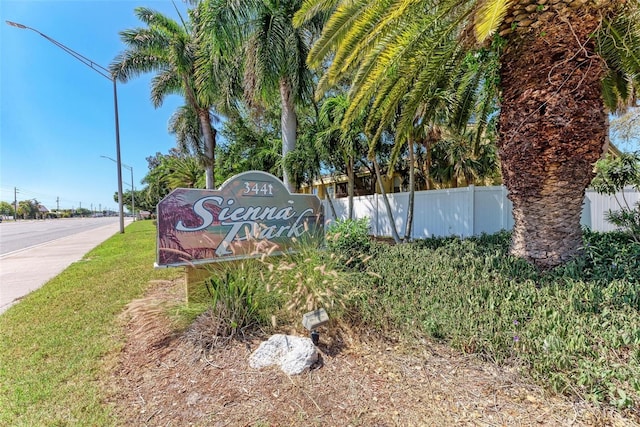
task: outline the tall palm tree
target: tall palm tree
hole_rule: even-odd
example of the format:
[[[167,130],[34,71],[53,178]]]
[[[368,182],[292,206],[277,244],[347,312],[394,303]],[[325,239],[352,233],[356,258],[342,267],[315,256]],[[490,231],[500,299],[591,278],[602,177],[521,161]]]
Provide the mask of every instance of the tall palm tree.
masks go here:
[[[326,88],[347,73],[357,73],[352,86],[353,102],[350,113],[355,115],[372,103],[382,117],[394,115],[399,104],[404,103],[404,126],[410,126],[413,111],[429,90],[453,85],[455,72],[468,54],[483,46],[499,54],[501,95],[498,144],[503,178],[513,204],[514,225],[511,253],[546,269],[563,263],[575,256],[582,244],[580,217],[585,189],[593,175],[593,165],[603,153],[607,131],[607,107],[616,109],[627,99],[640,79],[640,2],[636,0],[578,0],[570,1],[506,0],[406,0],[386,1],[364,0],[307,0],[296,18],[297,24],[320,10],[335,10],[310,54],[311,64],[318,65],[330,55],[334,58],[322,83]]]
[[[139,20],[146,24],[145,28],[128,29],[120,32],[122,41],[127,45],[127,49],[116,56],[110,67],[113,76],[123,82],[144,73],[158,72],[152,81],[151,100],[155,107],[160,107],[168,94],[179,94],[184,96],[186,103],[198,120],[198,129],[204,141],[203,150],[205,163],[206,185],[208,189],[215,188],[214,168],[215,160],[216,130],[213,126],[211,112],[213,105],[211,98],[204,93],[203,85],[196,81],[196,63],[198,59],[198,31],[199,27],[183,20],[179,23],[151,9],[140,7],[135,9],[135,13]]]
[[[333,218],[337,218],[335,207],[330,192],[326,191],[327,189],[323,176],[323,165],[331,165],[332,157],[324,144],[323,138],[319,136],[323,133],[320,124],[318,106],[314,102],[313,107],[314,114],[305,114],[306,121],[302,123],[300,135],[297,141],[297,146],[295,150],[289,153],[285,159],[285,165],[292,173],[296,177],[296,181],[298,185],[305,183],[312,186],[315,180],[319,180],[321,185],[324,190],[324,197],[327,201]]]
[[[292,24],[292,17],[302,4],[302,0],[240,0],[234,1],[210,0],[210,3],[215,3],[215,7],[204,8],[206,14],[218,14],[224,8],[235,17],[235,23],[242,31],[243,40],[245,92],[252,105],[258,107],[262,105],[278,105],[281,109],[282,158],[286,157],[287,153],[295,149],[298,123],[296,104],[312,94],[314,85],[311,74],[306,64],[306,59],[311,41],[320,31],[320,18],[311,18],[306,24],[296,28]],[[283,168],[283,181],[289,191],[295,191],[295,183],[290,179],[288,170]]]

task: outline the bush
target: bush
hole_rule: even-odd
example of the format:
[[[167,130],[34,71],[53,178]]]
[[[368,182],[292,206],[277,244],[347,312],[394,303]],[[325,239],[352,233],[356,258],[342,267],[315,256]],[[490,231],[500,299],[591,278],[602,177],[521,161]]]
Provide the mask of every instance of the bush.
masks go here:
[[[626,231],[631,234],[635,241],[640,243],[640,201],[633,207],[622,207],[617,211],[608,210],[606,219],[611,223]]]
[[[301,243],[295,252],[286,253],[280,257],[266,258],[262,259],[265,269],[262,279],[266,290],[272,293],[276,293],[282,305],[279,316],[282,321],[298,324],[303,314],[309,311],[324,308],[331,313],[332,318],[338,317],[343,304],[343,292],[348,286],[347,275],[338,268],[340,262],[334,254],[320,251],[313,245]]]
[[[211,276],[204,282],[212,305],[211,312],[205,315],[207,324],[214,323],[212,334],[218,336],[231,337],[253,325],[266,326],[270,324],[275,328],[279,324],[299,326],[303,313],[323,307],[330,313],[332,318],[340,317],[344,297],[343,293],[347,285],[347,274],[338,270],[339,259],[334,255],[317,249],[315,242],[298,242],[297,250],[274,256],[264,256],[259,259],[248,259],[233,263],[229,262],[210,266]]]
[[[369,218],[364,218],[356,220],[340,220],[330,226],[327,232],[326,241],[327,249],[338,257],[343,262],[345,266],[354,270],[363,270],[365,259],[368,255],[371,247],[371,240],[369,236]]]
[[[633,237],[635,241],[640,243],[640,201],[635,205],[630,205],[622,193],[622,203],[617,197],[616,193],[623,191],[625,187],[630,186],[640,191],[640,151],[635,153],[624,153],[615,158],[608,158],[601,160],[596,163],[596,175],[591,184],[594,189],[601,194],[614,195],[621,210],[615,211],[610,210],[607,214],[607,220],[621,229],[627,232]]]

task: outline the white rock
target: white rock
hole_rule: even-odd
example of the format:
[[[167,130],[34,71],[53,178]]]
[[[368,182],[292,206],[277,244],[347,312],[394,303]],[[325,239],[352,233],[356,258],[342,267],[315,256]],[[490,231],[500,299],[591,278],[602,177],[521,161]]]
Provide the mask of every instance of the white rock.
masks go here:
[[[262,343],[251,355],[249,361],[249,365],[253,368],[260,368],[270,366],[275,364],[280,366],[283,371],[289,375],[293,375],[302,373],[318,360],[318,353],[316,348],[310,338],[305,338],[280,334],[275,334],[269,340]]]

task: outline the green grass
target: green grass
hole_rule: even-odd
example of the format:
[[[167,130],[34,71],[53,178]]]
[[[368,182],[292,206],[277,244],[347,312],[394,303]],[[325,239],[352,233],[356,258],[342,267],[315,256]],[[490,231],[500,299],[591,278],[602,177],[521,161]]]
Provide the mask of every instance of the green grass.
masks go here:
[[[177,269],[154,270],[155,246],[155,228],[151,221],[140,221],[128,226],[125,234],[117,234],[87,254],[83,260],[73,264],[62,273],[0,316],[0,425],[22,426],[77,425],[116,425],[109,406],[104,404],[105,393],[100,384],[108,355],[122,346],[122,335],[116,319],[127,303],[143,294],[151,279],[176,277],[182,271]]]

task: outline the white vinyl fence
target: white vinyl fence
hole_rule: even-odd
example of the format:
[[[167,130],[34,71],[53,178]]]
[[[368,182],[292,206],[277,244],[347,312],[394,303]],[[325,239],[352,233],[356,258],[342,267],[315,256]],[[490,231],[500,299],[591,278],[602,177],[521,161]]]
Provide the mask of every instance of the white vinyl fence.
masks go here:
[[[511,230],[513,226],[512,205],[507,196],[507,189],[502,186],[482,187],[471,186],[463,188],[421,191],[415,192],[414,219],[412,238],[422,238],[455,235],[465,237],[486,233],[490,234],[503,230]],[[618,210],[619,206],[616,197],[624,207],[623,197],[631,207],[640,201],[640,191],[629,188],[615,196],[601,195],[592,190],[587,190],[581,219],[582,224],[595,231],[609,231],[617,229],[604,218],[609,210]],[[374,195],[354,197],[354,219],[369,218],[371,234],[378,236],[392,236],[391,228],[382,195]],[[409,193],[387,194],[393,212],[396,229],[401,237],[404,235]],[[348,197],[333,200],[338,219],[346,219],[348,215]],[[327,201],[324,200],[324,210],[328,226],[335,220]]]

